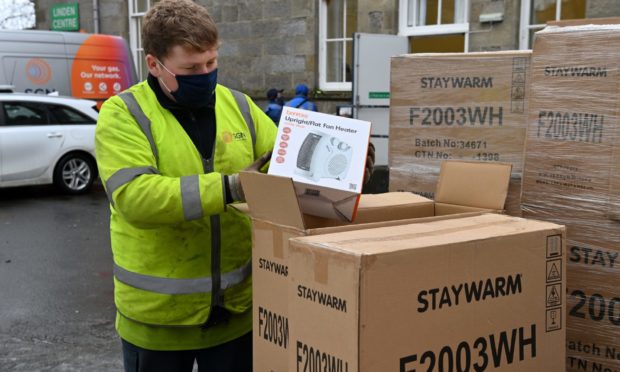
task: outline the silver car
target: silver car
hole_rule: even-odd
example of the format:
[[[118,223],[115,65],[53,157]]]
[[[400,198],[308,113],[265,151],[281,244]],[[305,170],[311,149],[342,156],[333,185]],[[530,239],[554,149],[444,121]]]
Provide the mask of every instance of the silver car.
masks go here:
[[[37,94],[0,93],[0,187],[7,187],[42,184],[54,184],[62,191],[69,194],[80,194],[88,191],[97,177],[97,172],[94,148],[94,135],[98,112],[95,101],[65,97],[49,96]]]

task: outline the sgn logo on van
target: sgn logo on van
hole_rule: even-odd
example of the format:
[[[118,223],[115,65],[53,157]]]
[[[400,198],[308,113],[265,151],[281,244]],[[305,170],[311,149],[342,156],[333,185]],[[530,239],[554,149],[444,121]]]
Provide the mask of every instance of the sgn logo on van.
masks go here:
[[[45,84],[51,79],[52,75],[52,71],[50,66],[45,60],[38,58],[32,58],[27,62],[26,67],[26,74],[29,80],[36,85],[40,85]]]
[[[38,58],[30,58],[25,65],[25,75],[31,83],[39,86],[48,84],[52,77],[52,69],[48,63],[44,59]],[[27,93],[46,94],[56,92],[56,89],[49,87],[28,87],[23,90]]]

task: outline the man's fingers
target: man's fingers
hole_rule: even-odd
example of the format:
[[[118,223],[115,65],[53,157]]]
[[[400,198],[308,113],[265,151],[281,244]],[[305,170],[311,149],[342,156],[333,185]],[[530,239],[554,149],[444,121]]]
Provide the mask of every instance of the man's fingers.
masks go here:
[[[272,151],[268,151],[259,158],[256,162],[259,166],[259,168],[266,164],[270,159],[272,154]]]
[[[371,154],[374,160],[375,154],[375,148],[373,143],[371,143],[373,142],[369,143],[368,149],[368,153],[370,156]]]
[[[373,156],[368,156],[367,159],[366,164],[366,168],[370,168],[370,169],[374,168],[374,162],[375,160]]]
[[[371,177],[370,171],[369,173],[367,170],[364,174],[363,181],[363,185],[366,185],[369,181]]]
[[[270,159],[272,155],[272,151],[269,151],[267,152],[261,156],[261,160],[262,158],[265,162],[266,161]]]

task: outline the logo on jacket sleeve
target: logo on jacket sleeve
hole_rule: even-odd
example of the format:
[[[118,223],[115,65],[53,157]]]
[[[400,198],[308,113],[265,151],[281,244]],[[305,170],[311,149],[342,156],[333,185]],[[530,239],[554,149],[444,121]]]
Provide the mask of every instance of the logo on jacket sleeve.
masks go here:
[[[245,133],[241,132],[232,133],[227,131],[224,131],[221,136],[224,143],[230,143],[234,141],[242,141],[246,140],[247,137]]]

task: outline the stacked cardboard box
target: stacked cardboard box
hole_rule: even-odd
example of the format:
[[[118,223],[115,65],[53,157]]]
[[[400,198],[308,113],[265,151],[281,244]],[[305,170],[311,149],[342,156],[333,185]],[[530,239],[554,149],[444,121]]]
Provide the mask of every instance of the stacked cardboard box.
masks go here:
[[[254,173],[241,173],[242,181],[253,222],[253,354],[255,370],[280,372],[289,371],[288,359],[291,352],[296,351],[290,335],[293,327],[290,322],[289,298],[286,294],[288,283],[293,272],[289,262],[289,239],[302,236],[310,236],[350,230],[360,231],[364,229],[408,223],[421,223],[429,219],[446,218],[476,214],[486,211],[500,211],[505,202],[511,169],[508,164],[486,164],[466,162],[445,162],[442,167],[440,181],[437,187],[438,200],[434,201],[411,193],[392,193],[361,196],[354,224],[306,215],[302,212],[293,182],[290,178]],[[485,185],[486,192],[480,195],[474,191]]]
[[[555,224],[493,214],[291,239],[289,257],[290,276],[288,286],[290,334],[289,371],[474,371],[530,371],[563,372],[565,356],[565,264],[564,227]]]
[[[620,26],[590,26],[548,28],[536,34],[532,62],[532,76],[522,200],[524,216],[556,222],[568,226],[568,271],[567,368],[571,371],[620,371],[620,201],[618,197],[620,173],[620,121],[619,111],[620,83]]]
[[[389,191],[412,191],[433,199],[441,161],[448,159],[459,159],[494,162],[507,162],[513,165],[513,172],[506,208],[507,214],[520,215],[520,192],[528,101],[526,86],[529,82],[529,69],[531,53],[527,51],[510,51],[512,52],[433,54],[411,54],[392,58],[389,158],[390,174]]]

